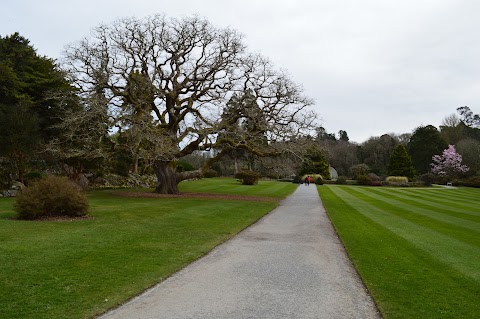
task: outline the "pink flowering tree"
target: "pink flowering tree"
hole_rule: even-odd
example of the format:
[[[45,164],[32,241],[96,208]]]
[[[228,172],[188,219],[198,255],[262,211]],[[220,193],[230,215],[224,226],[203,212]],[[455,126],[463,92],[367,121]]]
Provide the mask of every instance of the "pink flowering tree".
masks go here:
[[[449,145],[448,148],[443,151],[442,155],[434,155],[432,158],[433,163],[431,163],[432,169],[431,168],[432,173],[440,176],[453,178],[470,170],[467,165],[462,165],[462,156],[456,152],[454,145]]]

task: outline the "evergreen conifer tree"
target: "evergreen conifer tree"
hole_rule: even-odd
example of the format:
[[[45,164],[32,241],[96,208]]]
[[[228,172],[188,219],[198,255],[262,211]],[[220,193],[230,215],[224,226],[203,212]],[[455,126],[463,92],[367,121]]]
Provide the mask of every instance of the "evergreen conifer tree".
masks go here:
[[[412,160],[405,147],[401,144],[394,148],[389,158],[388,173],[391,176],[405,176],[412,179],[415,174],[415,171],[413,167]]]

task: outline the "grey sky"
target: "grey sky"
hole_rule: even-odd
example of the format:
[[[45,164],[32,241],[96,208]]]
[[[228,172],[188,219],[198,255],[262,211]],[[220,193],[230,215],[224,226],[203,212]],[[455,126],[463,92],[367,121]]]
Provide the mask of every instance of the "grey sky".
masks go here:
[[[0,35],[5,36],[17,31],[30,40],[40,54],[53,58],[60,58],[64,45],[88,35],[91,28],[101,23],[109,23],[119,17],[132,16],[142,17],[150,14],[164,13],[175,18],[195,14],[205,17],[216,27],[232,27],[245,35],[245,41],[250,51],[259,52],[271,59],[278,68],[286,69],[295,81],[302,84],[307,95],[314,99],[324,127],[332,134],[345,129],[353,141],[362,142],[369,137],[391,132],[400,133],[410,132],[419,125],[432,124],[438,126],[444,117],[455,112],[457,107],[468,105],[474,113],[480,113],[480,0],[404,0],[400,1],[380,0],[322,0],[318,1],[256,0],[229,1],[211,0],[196,1],[124,0],[101,1],[31,0],[1,0]]]

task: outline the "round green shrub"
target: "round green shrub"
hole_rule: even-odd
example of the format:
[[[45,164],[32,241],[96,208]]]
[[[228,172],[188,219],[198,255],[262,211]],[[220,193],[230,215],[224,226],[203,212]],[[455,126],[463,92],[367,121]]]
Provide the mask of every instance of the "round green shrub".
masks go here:
[[[336,181],[335,183],[340,185],[344,185],[347,184],[347,179],[345,177],[341,176],[339,176]]]
[[[358,175],[356,178],[357,183],[360,185],[370,185],[372,183],[372,179],[369,176],[365,175]]]
[[[260,176],[258,172],[248,170],[244,170],[235,174],[235,178],[239,179],[243,185],[253,185],[258,184],[258,181]]]
[[[315,184],[318,185],[323,185],[324,183],[323,179],[321,178],[323,177],[319,177],[315,180]]]
[[[32,183],[32,185],[24,189],[17,197],[14,206],[16,211],[19,215],[19,219],[27,219],[31,220],[46,217],[67,216],[71,216],[75,217],[84,216],[88,213],[88,200],[85,193],[83,192],[73,183],[67,177],[48,176],[43,179]]]

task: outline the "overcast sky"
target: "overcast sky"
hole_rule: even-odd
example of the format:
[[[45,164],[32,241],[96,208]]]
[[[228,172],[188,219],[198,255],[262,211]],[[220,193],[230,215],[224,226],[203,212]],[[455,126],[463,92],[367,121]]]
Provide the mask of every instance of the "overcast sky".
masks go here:
[[[438,127],[446,116],[456,112],[456,108],[467,105],[476,114],[480,112],[480,0],[396,0],[322,0],[314,1],[274,0],[243,0],[239,1],[203,0],[166,1],[156,0],[94,0],[73,1],[63,0],[0,0],[0,35],[5,36],[17,32],[31,41],[38,53],[53,58],[60,58],[65,45],[87,36],[92,28],[102,23],[109,23],[120,17],[131,16],[142,17],[160,12],[172,17],[182,17],[197,14],[206,18],[216,27],[232,27],[244,35],[249,51],[258,52],[270,58],[278,68],[286,69],[295,81],[303,85],[306,94],[315,100],[315,107],[327,132],[347,131],[352,141],[363,142],[371,136],[378,136],[389,132],[406,133],[421,125],[431,124]]]

